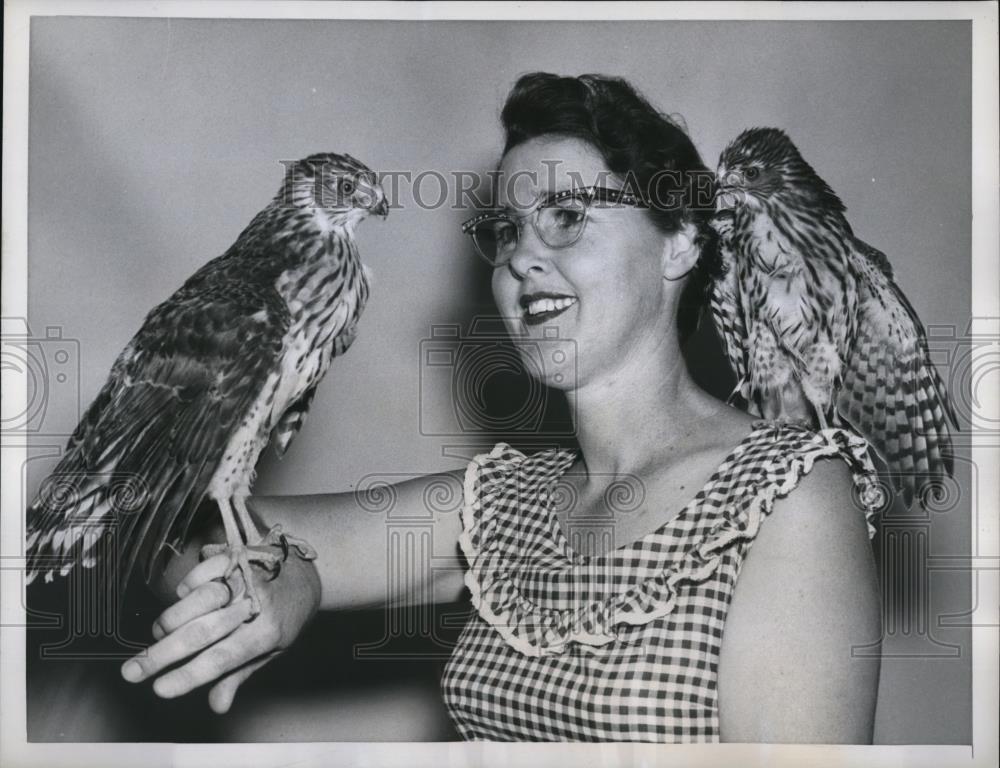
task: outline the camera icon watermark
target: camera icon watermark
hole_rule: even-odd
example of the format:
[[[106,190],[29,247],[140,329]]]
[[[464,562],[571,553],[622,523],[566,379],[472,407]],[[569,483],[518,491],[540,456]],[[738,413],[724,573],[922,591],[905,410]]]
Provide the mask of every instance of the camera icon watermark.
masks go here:
[[[425,436],[462,436],[500,433],[525,436],[574,434],[572,414],[559,419],[549,419],[551,405],[558,396],[553,389],[575,383],[577,358],[575,341],[561,337],[557,326],[543,327],[539,335],[511,337],[500,317],[478,317],[473,319],[466,333],[459,324],[433,325],[429,336],[420,342],[419,359],[420,381],[419,432]]]
[[[990,395],[1000,391],[1000,318],[972,317],[962,334],[955,325],[928,325],[926,331],[928,355],[940,374],[962,430],[967,428],[973,437],[986,437],[993,441],[1000,439],[1000,415],[988,411]]]
[[[64,338],[60,327],[47,326],[44,335],[32,335],[25,319],[17,317],[3,317],[0,338],[0,357],[5,374],[21,375],[25,377],[27,396],[24,404],[4,397],[0,427],[3,433],[26,432],[34,435],[59,433],[51,418],[50,403],[59,402],[64,409],[68,405],[73,409],[74,427],[80,416],[80,364],[79,343],[76,339]]]

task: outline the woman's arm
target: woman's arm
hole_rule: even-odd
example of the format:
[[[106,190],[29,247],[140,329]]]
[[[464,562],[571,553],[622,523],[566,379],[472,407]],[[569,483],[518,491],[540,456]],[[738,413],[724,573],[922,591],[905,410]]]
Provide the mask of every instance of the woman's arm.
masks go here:
[[[219,526],[191,540],[183,552],[170,561],[156,590],[166,597],[173,591],[180,599],[165,610],[153,625],[155,644],[123,665],[122,674],[128,681],[137,682],[156,677],[154,692],[171,699],[206,683],[217,681],[209,693],[210,704],[217,712],[227,711],[238,687],[253,672],[292,643],[319,608],[350,608],[386,604],[421,595],[437,603],[458,599],[463,585],[463,571],[456,552],[461,523],[459,510],[440,511],[427,508],[427,501],[443,482],[461,488],[461,471],[422,477],[392,486],[394,500],[391,510],[374,512],[362,505],[354,493],[250,499],[249,508],[263,528],[280,523],[284,530],[308,541],[319,552],[316,560],[308,563],[291,554],[277,578],[269,582],[264,572],[253,569],[262,612],[248,624],[248,600],[230,601],[230,590],[220,581],[229,559],[223,554],[198,563],[198,551],[204,543],[224,540]],[[436,567],[407,573],[409,581],[391,578],[390,558],[396,556],[386,544],[391,523],[404,519],[430,533]],[[167,668],[188,659],[186,663],[161,675]]]
[[[820,460],[790,496],[775,501],[772,513],[764,521],[743,565],[727,616],[719,665],[719,698],[721,741],[730,742],[805,743],[871,743],[878,686],[880,661],[876,654],[881,634],[881,611],[877,575],[863,513],[852,505],[851,475],[843,462]],[[864,656],[855,652],[864,646]]]
[[[428,509],[426,500],[431,490],[449,484],[461,499],[463,470],[422,476],[389,487],[385,492],[393,498],[391,509],[374,511],[366,507],[353,492],[294,496],[250,497],[247,501],[248,509],[262,531],[278,523],[287,532],[310,543],[320,555],[315,561],[322,593],[320,609],[347,609],[373,607],[393,602],[404,596],[390,591],[406,586],[412,591],[431,596],[431,602],[455,601],[463,586],[463,567],[456,557],[461,524],[460,510],[456,507],[447,511]],[[404,585],[398,581],[387,582],[390,555],[387,538],[393,521],[405,520],[429,533],[437,566]],[[224,541],[222,526],[218,524],[191,538],[184,550],[166,563],[161,580],[151,587],[165,603],[176,600],[176,590],[199,563],[199,550],[203,544]],[[455,558],[451,568],[447,567],[449,558]]]

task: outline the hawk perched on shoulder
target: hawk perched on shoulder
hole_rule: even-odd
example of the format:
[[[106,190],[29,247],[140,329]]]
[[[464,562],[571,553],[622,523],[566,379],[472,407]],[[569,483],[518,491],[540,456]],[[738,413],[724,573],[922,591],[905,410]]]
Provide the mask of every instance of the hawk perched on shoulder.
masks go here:
[[[923,324],[897,284],[886,255],[854,236],[840,199],[806,162],[784,132],[770,127],[746,130],[722,152],[717,172],[716,212],[713,219],[725,272],[712,286],[710,301],[713,317],[738,381],[736,391],[746,400],[751,411],[770,419],[816,422],[822,430],[830,423],[847,422],[879,451],[909,508],[916,491],[916,476],[937,477],[953,472],[949,419],[957,430],[958,424],[941,378],[929,357]]]
[[[387,200],[372,171],[349,155],[315,154],[288,166],[282,188],[225,253],[198,270],[177,292],[153,310],[115,362],[107,380],[69,440],[64,455],[27,510],[27,579],[67,574],[77,562],[92,568],[105,549],[96,545],[108,536],[117,555],[113,570],[121,595],[137,561],[142,564],[147,584],[163,547],[183,543],[199,503],[207,496],[218,504],[228,541],[205,552],[228,551],[231,562],[226,576],[240,568],[254,616],[260,611],[248,569],[256,561],[275,573],[281,563],[268,544],[280,545],[286,557],[290,543],[303,558],[316,557],[306,542],[282,534],[277,526],[262,537],[246,509],[256,462],[272,433],[281,456],[302,425],[317,385],[333,360],[351,346],[370,288],[353,236],[356,225],[369,214],[387,215]]]

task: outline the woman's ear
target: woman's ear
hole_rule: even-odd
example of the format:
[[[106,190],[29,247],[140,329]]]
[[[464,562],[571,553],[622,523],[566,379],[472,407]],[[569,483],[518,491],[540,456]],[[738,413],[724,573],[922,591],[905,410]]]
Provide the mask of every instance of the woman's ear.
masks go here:
[[[696,242],[697,238],[697,228],[692,222],[687,222],[675,233],[666,237],[661,262],[661,268],[664,279],[672,281],[678,280],[684,277],[694,268],[700,254],[700,248]]]

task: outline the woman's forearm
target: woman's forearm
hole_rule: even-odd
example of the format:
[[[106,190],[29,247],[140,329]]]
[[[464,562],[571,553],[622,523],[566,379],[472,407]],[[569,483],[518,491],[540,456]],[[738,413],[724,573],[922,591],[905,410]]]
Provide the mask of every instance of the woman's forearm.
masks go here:
[[[461,527],[459,510],[439,511],[428,509],[426,503],[429,489],[447,482],[460,493],[460,476],[458,472],[421,477],[392,486],[393,509],[375,511],[364,505],[354,493],[252,498],[248,506],[267,526],[280,524],[283,530],[310,542],[319,554],[315,562],[322,587],[321,608],[331,609],[371,607],[400,602],[448,602],[458,598],[462,588],[462,567],[457,558],[457,542]],[[422,542],[408,556],[404,551],[407,540]]]
[[[322,586],[321,608],[330,609],[370,607],[399,602],[446,602],[458,599],[462,588],[462,566],[457,557],[457,543],[461,525],[458,507],[448,511],[432,510],[425,505],[429,490],[446,482],[459,494],[461,487],[460,472],[429,475],[392,486],[393,505],[391,511],[374,511],[362,505],[354,493],[262,497],[250,497],[246,504],[262,531],[279,524],[284,532],[309,542],[319,554],[314,563]],[[162,580],[152,588],[166,600],[175,599],[175,587],[198,562],[199,549],[205,544],[225,540],[221,524],[214,524],[192,536],[184,549],[167,563]],[[411,556],[401,550],[407,540],[421,542]]]

